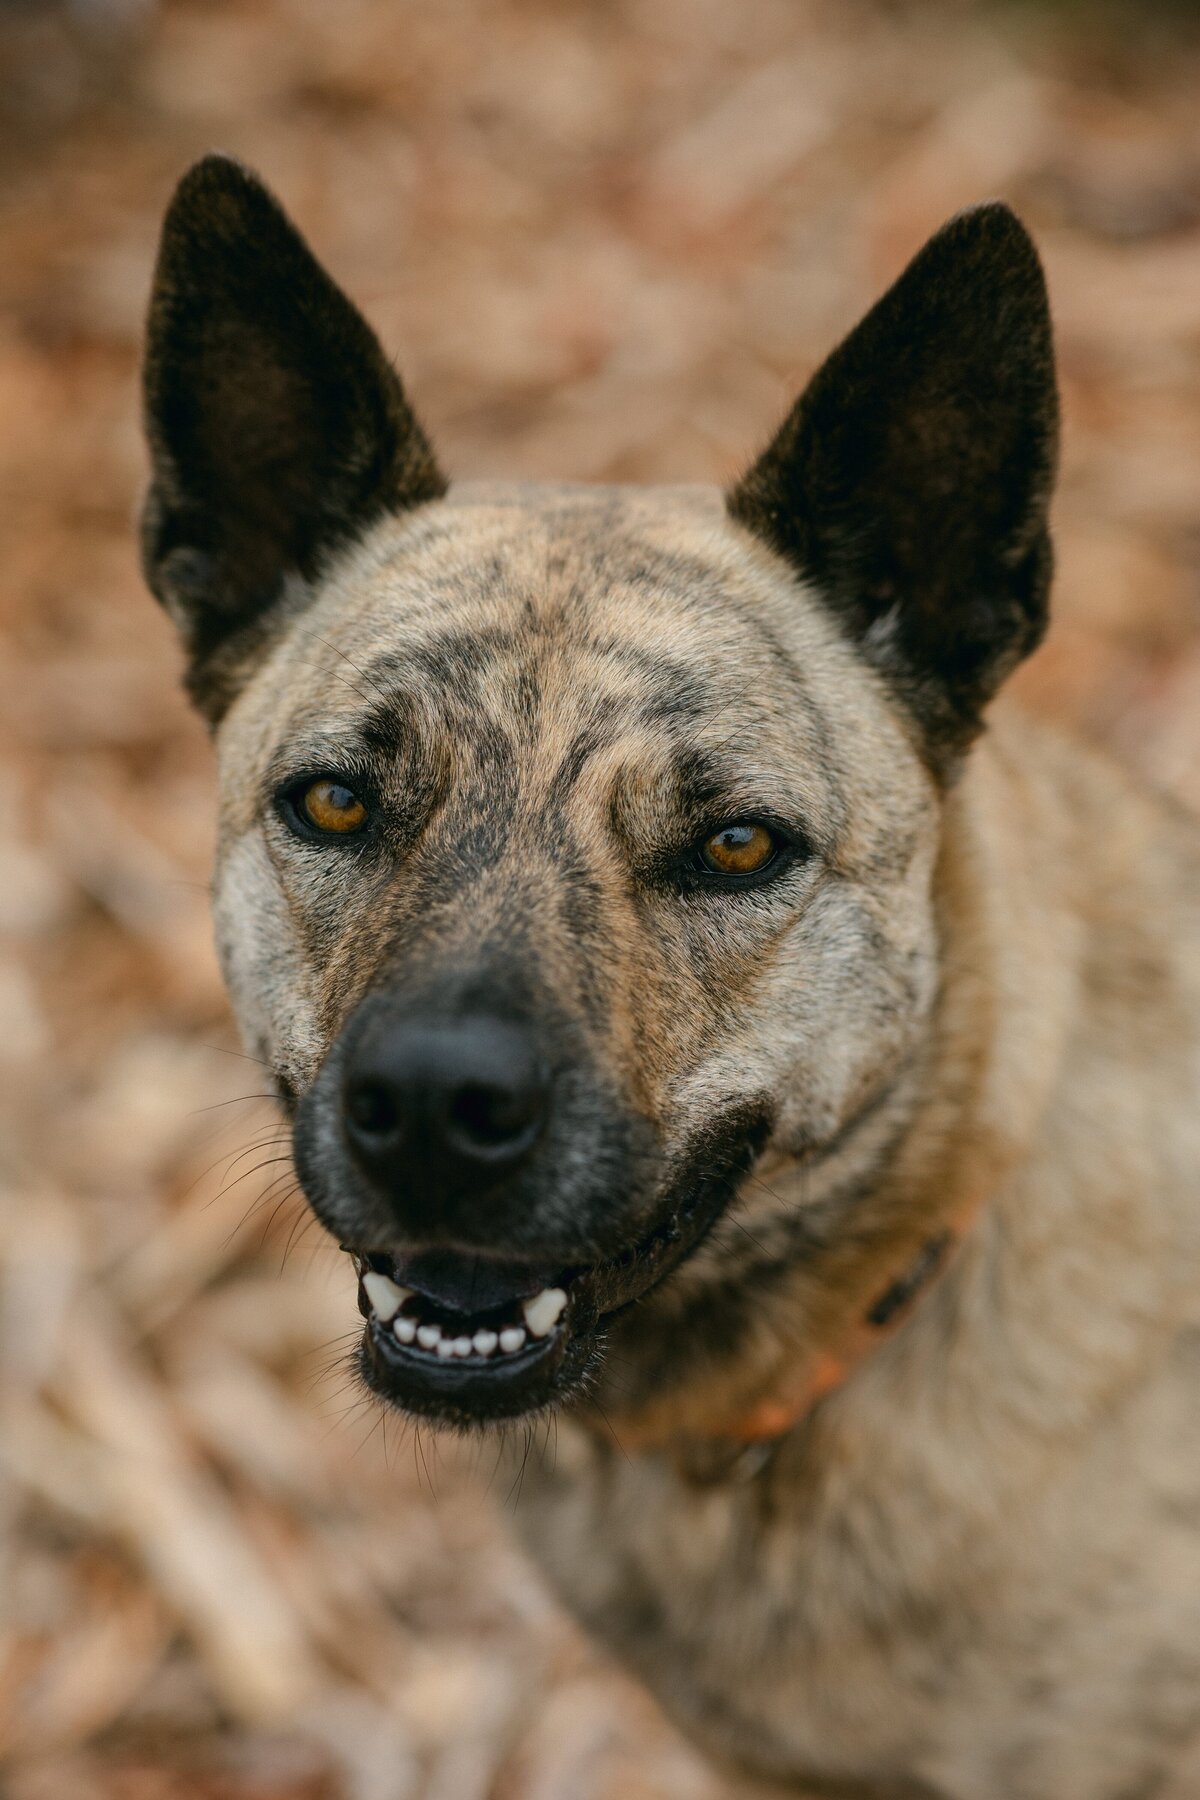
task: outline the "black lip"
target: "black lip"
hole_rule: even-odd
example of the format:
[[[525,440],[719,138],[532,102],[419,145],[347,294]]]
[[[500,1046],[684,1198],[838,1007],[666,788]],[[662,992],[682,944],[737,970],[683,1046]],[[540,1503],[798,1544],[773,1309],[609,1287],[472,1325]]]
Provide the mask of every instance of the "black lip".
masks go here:
[[[467,1431],[539,1413],[577,1396],[603,1354],[607,1324],[643,1299],[693,1254],[726,1209],[767,1136],[770,1118],[762,1106],[730,1112],[706,1137],[657,1208],[657,1223],[633,1244],[611,1259],[564,1270],[562,1278],[569,1300],[563,1316],[545,1339],[531,1340],[521,1351],[484,1362],[438,1358],[403,1345],[375,1319],[368,1319],[359,1352],[360,1373],[368,1388],[397,1411]]]
[[[522,1350],[484,1363],[437,1358],[402,1345],[379,1321],[368,1320],[360,1351],[360,1367],[370,1389],[403,1412],[461,1426],[513,1418],[543,1409],[551,1400],[561,1364],[578,1343],[563,1322],[547,1338],[530,1340]]]

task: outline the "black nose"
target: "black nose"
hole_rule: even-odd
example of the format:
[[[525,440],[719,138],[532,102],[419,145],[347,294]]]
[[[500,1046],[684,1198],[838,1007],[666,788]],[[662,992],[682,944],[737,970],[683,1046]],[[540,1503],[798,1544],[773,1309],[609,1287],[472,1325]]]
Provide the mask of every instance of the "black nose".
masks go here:
[[[544,1127],[549,1101],[549,1081],[528,1026],[488,1014],[475,1014],[422,1024],[412,1020],[375,1021],[349,1055],[342,1085],[345,1138],[369,1179],[391,1193],[418,1184],[443,1192],[479,1192],[498,1184],[528,1156]]]

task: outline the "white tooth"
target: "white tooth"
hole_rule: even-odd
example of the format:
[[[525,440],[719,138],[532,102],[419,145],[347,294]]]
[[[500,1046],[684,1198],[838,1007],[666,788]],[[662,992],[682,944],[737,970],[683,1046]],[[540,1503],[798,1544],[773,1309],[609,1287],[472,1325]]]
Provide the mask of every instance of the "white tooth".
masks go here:
[[[441,1331],[440,1326],[433,1324],[426,1324],[418,1327],[416,1335],[418,1343],[426,1349],[431,1349],[441,1341]]]
[[[499,1334],[499,1347],[502,1352],[510,1354],[518,1350],[523,1346],[526,1336],[524,1328],[519,1326],[514,1326],[503,1329]]]
[[[401,1342],[411,1344],[417,1336],[417,1327],[414,1320],[406,1316],[399,1316],[394,1320],[393,1329],[396,1336]]]
[[[485,1356],[491,1355],[497,1347],[499,1341],[498,1334],[494,1331],[482,1328],[473,1335],[473,1347],[478,1354]]]
[[[556,1287],[543,1290],[533,1298],[523,1302],[523,1313],[530,1332],[537,1337],[544,1337],[553,1329],[567,1304],[567,1295],[563,1289]]]
[[[454,1339],[452,1345],[454,1355],[458,1357],[465,1357],[471,1354],[473,1345],[471,1337],[463,1335]]]
[[[367,1271],[362,1277],[362,1283],[375,1316],[383,1323],[389,1323],[413,1291],[400,1286],[384,1274],[374,1271]]]
[[[436,1346],[437,1356],[442,1359],[448,1359],[455,1354],[453,1340],[440,1336]]]

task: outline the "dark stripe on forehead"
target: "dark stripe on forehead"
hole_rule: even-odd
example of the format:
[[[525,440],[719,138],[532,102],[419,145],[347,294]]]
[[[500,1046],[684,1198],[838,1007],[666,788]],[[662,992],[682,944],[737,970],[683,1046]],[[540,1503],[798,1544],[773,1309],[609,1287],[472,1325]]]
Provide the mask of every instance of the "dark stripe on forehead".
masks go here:
[[[418,686],[424,681],[460,687],[488,671],[499,656],[511,653],[529,641],[529,633],[512,627],[482,624],[471,628],[449,628],[379,654],[366,664],[366,674],[372,685],[385,690]]]
[[[685,744],[674,748],[670,761],[671,774],[679,800],[685,812],[699,811],[722,798],[728,790],[732,773],[728,758],[720,753]]]
[[[642,705],[665,706],[673,702],[676,711],[699,717],[719,704],[720,695],[704,667],[657,650],[652,650],[613,635],[590,635],[583,641],[587,651],[598,658],[635,675],[643,691],[638,698]]]
[[[553,775],[546,791],[545,806],[547,813],[556,819],[591,757],[615,742],[616,732],[612,727],[593,724],[578,733]]]
[[[532,659],[526,659],[511,677],[509,700],[514,729],[524,743],[531,744],[536,734],[537,722],[543,695],[542,679],[538,669]]]
[[[355,729],[367,749],[390,759],[410,751],[422,742],[421,722],[408,694],[398,689],[371,704],[355,723]]]

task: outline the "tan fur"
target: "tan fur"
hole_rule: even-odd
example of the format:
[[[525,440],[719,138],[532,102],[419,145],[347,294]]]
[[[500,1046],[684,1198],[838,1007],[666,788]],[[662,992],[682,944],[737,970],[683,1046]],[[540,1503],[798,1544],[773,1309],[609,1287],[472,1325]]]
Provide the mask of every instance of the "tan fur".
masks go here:
[[[612,739],[590,759],[567,803],[603,898],[610,1004],[582,1028],[606,1079],[675,1146],[721,1101],[769,1090],[781,1103],[773,1138],[732,1211],[678,1274],[616,1327],[597,1408],[560,1421],[557,1452],[527,1469],[517,1522],[568,1602],[716,1755],[802,1793],[896,1800],[1126,1800],[1154,1793],[1200,1724],[1200,1287],[1196,1281],[1200,1123],[1200,833],[1105,762],[998,704],[989,731],[945,796],[927,772],[905,712],[778,560],[723,514],[718,496],[686,490],[452,489],[449,499],[375,526],[311,594],[298,590],[218,731],[223,802],[217,908],[224,965],[250,1047],[303,1087],[357,999],[389,969],[448,965],[521,920],[548,991],[583,1021],[581,952],[555,903],[556,876],[531,831],[562,758],[601,696]],[[506,634],[469,699],[474,715],[507,724],[522,659],[539,679],[507,839],[487,879],[418,910],[408,891],[472,821],[449,800],[388,883],[363,886],[350,869],[323,881],[265,823],[264,792],[281,744],[337,737],[375,699],[369,672],[382,652],[399,657],[449,630]],[[721,675],[728,705],[696,728],[704,748],[723,742],[761,790],[784,776],[812,820],[819,851],[788,901],[716,913],[631,897],[628,860],[673,828],[660,734],[636,722],[637,670],[582,642],[579,592],[589,637]],[[748,1479],[707,1468],[700,1447],[710,1423],[770,1392],[874,1298],[881,1279],[972,1197],[983,1209],[960,1256],[893,1339]],[[809,1216],[827,1221],[821,1243],[757,1300],[757,1322],[734,1356],[698,1358],[691,1378],[657,1389],[653,1358],[696,1298]],[[407,691],[448,796],[464,790],[466,754],[418,683]],[[664,1440],[662,1448],[627,1455],[614,1446],[608,1423]],[[677,584],[643,578],[648,554],[686,573]],[[769,637],[803,675],[811,708],[783,675]]]

